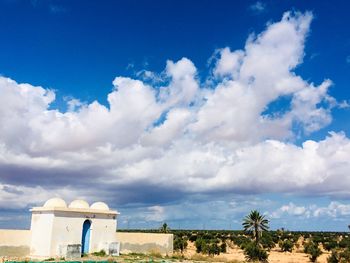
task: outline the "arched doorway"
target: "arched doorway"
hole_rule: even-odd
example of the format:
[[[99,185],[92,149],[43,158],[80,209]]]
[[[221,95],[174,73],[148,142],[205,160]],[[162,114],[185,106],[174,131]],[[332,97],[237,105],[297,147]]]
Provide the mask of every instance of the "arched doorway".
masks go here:
[[[85,220],[83,224],[82,239],[82,245],[81,243],[82,249],[81,248],[82,254],[86,254],[89,253],[90,238],[91,222],[90,220]]]

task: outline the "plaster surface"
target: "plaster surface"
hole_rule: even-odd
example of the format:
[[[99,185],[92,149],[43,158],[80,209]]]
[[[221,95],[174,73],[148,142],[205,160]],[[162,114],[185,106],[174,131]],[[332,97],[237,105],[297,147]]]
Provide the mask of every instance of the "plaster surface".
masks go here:
[[[30,230],[16,230],[0,229],[0,256],[28,256],[30,248],[31,234]]]
[[[171,255],[173,252],[173,234],[149,233],[143,233],[121,232],[116,232],[116,238],[120,243],[120,251],[122,254],[135,253],[159,253],[163,255]]]

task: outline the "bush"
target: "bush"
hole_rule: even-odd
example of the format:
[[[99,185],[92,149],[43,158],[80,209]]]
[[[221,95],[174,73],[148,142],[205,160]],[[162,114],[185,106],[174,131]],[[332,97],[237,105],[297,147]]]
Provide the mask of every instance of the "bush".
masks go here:
[[[195,242],[196,250],[197,253],[202,253],[210,255],[219,255],[221,251],[222,252],[226,252],[226,243],[222,243],[219,247],[220,240],[218,239],[210,239],[210,240],[202,238],[198,238]]]
[[[207,244],[206,251],[208,254],[209,255],[219,255],[220,253],[220,249],[217,243],[215,242],[209,242],[211,243]]]
[[[244,251],[245,257],[247,261],[252,261],[267,262],[268,256],[267,252],[265,250],[255,243],[251,242],[245,246]]]
[[[347,237],[343,238],[339,243],[339,247],[341,248],[345,248],[350,247],[350,239]]]
[[[191,236],[190,234],[189,241],[194,242],[196,241],[197,237],[197,235],[196,234],[192,234]]]
[[[347,248],[347,249],[340,253],[340,262],[343,263],[350,262],[350,248]]]
[[[196,250],[197,253],[200,253],[205,252],[206,248],[206,244],[205,240],[201,238],[197,238],[195,242]]]
[[[323,245],[324,248],[328,251],[330,251],[338,247],[338,243],[336,241],[332,240],[331,241],[325,242]]]
[[[263,247],[264,248],[269,250],[275,247],[276,244],[275,243],[273,239],[273,238],[270,233],[266,232],[263,232],[260,240],[260,243]]]
[[[340,257],[339,253],[335,252],[337,251],[332,251],[331,255],[327,258],[327,263],[340,263]]]
[[[285,252],[292,252],[292,250],[294,246],[293,242],[287,239],[288,240],[280,241],[279,245],[282,251]]]
[[[226,242],[223,242],[220,246],[220,252],[225,253],[227,252],[227,246]]]
[[[242,249],[244,249],[245,245],[251,242],[249,238],[245,236],[234,236],[230,238],[232,239],[231,240],[238,246]]]
[[[187,242],[187,238],[183,237],[176,237],[174,241],[174,250],[179,251],[182,253],[183,253],[183,252],[187,247],[188,243]]]
[[[321,249],[317,246],[319,245],[313,242],[308,242],[310,243],[305,244],[304,248],[304,252],[310,255],[310,257],[309,257],[312,262],[316,262],[317,259],[322,253]]]

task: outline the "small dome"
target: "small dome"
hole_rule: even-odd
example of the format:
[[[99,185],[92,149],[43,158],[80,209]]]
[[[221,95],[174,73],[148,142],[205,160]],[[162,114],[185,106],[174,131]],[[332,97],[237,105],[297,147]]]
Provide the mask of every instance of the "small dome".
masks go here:
[[[75,200],[71,202],[69,206],[69,208],[87,208],[87,209],[89,208],[89,204],[86,201],[82,200]]]
[[[47,200],[44,205],[43,207],[50,208],[67,208],[66,202],[63,199],[59,198],[52,198],[48,200]]]
[[[107,204],[103,202],[97,202],[93,203],[90,207],[91,209],[100,210],[109,210],[109,208]]]

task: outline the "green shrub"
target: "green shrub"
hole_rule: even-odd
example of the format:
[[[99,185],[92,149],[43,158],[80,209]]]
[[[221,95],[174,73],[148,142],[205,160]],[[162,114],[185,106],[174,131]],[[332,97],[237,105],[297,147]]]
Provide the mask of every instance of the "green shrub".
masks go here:
[[[288,240],[280,241],[279,245],[282,251],[285,252],[292,252],[292,250],[294,246],[293,242],[287,239]]]
[[[205,240],[201,238],[197,238],[195,242],[196,250],[197,253],[201,253],[205,252],[206,248],[206,244]]]
[[[327,263],[340,263],[340,257],[339,253],[335,252],[337,251],[332,251],[331,255],[327,258]]]
[[[220,248],[216,242],[209,242],[211,243],[207,244],[206,251],[208,254],[209,255],[219,255],[220,253]]]
[[[197,235],[195,234],[191,234],[189,238],[189,241],[194,242],[196,241],[197,237]]]
[[[253,242],[250,243],[245,245],[244,252],[246,260],[251,262],[251,261],[255,262],[256,261],[263,262],[267,262],[268,256],[267,252],[261,247],[255,243]]]
[[[347,236],[346,238],[343,238],[339,243],[339,247],[342,248],[346,248],[350,247],[350,240]]]
[[[226,242],[223,242],[220,246],[220,252],[225,253],[227,252],[227,246]]]
[[[340,253],[340,262],[343,263],[350,262],[350,248],[345,249],[343,252]]]
[[[305,244],[304,249],[304,253],[305,251],[308,255],[309,253],[309,257],[312,262],[316,262],[317,259],[322,253],[321,249],[318,246],[318,244],[311,241],[310,243]]]
[[[323,242],[323,247],[328,251],[330,251],[338,247],[338,243],[336,241],[332,240],[331,240],[329,241],[328,241],[324,243]]]
[[[231,237],[231,240],[238,246],[242,249],[244,249],[245,245],[251,242],[249,238],[245,236],[235,236]]]
[[[182,253],[183,253],[183,252],[187,247],[188,243],[187,242],[187,238],[183,237],[176,237],[174,241],[173,247],[174,245],[174,250],[179,251]]]
[[[260,243],[263,247],[264,248],[269,250],[275,247],[276,243],[275,243],[271,234],[267,232],[263,232],[261,237],[260,239]]]

